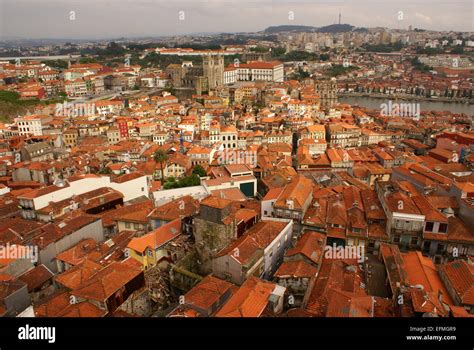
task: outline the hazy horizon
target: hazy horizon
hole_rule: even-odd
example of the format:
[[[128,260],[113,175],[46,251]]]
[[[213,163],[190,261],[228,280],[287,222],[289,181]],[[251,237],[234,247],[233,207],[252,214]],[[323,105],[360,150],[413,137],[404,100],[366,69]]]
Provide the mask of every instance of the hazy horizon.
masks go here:
[[[332,1],[306,0],[263,0],[259,1],[247,0],[179,0],[175,1],[151,0],[0,0],[0,39],[6,40],[37,39],[60,39],[103,40],[122,37],[129,38],[189,35],[195,33],[215,33],[256,32],[275,25],[308,25],[318,27],[337,23],[339,11],[343,14],[341,22],[359,27],[386,27],[394,29],[407,29],[409,25],[428,30],[474,32],[474,2],[469,0],[458,0],[453,2],[433,0],[402,1],[372,0],[336,0]],[[403,20],[398,19],[399,10],[403,12]],[[294,16],[294,20],[289,19],[290,10]]]

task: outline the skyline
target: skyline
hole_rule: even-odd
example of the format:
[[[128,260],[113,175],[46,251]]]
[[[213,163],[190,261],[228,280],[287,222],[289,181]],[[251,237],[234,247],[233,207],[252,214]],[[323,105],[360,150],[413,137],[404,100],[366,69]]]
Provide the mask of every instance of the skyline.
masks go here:
[[[206,1],[201,0],[195,1],[179,0],[172,3],[161,0],[114,0],[114,8],[110,7],[111,1],[105,0],[94,1],[86,0],[81,2],[74,0],[0,0],[0,40],[43,39],[64,39],[101,40],[115,38],[131,38],[188,35],[199,33],[217,34],[222,33],[257,32],[274,25],[308,25],[318,27],[338,23],[339,11],[342,15],[342,22],[359,27],[387,27],[393,29],[407,29],[410,24],[414,28],[443,31],[474,31],[473,14],[473,5],[472,1],[460,0],[455,2],[419,0],[415,2],[403,1],[395,3],[379,0],[365,0],[357,2],[353,0],[308,2],[310,0],[296,1],[263,0],[259,1],[246,0]],[[403,12],[403,20],[398,19],[399,10]],[[367,17],[368,7],[372,15]],[[290,20],[290,10],[294,19]],[[38,17],[38,13],[47,14]]]

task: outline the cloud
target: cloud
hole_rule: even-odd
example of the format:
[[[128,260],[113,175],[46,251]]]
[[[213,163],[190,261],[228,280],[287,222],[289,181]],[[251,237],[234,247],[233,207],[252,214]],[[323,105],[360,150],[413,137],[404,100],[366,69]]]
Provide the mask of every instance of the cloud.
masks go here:
[[[172,0],[0,0],[0,37],[39,38],[108,38],[169,35],[203,32],[234,32],[259,31],[271,25],[288,24],[299,24],[319,26],[337,23],[339,10],[342,14],[342,21],[356,26],[374,27],[379,26],[395,28],[406,28],[410,25],[427,29],[466,31],[473,31],[473,2],[469,0],[400,0],[396,2],[389,2],[385,0]],[[405,16],[403,22],[397,20],[398,11],[403,11]],[[178,11],[185,11],[185,21],[179,21]],[[69,20],[69,14],[72,10],[76,12],[76,21]],[[288,11],[293,11],[295,15],[294,21],[288,21]]]
[[[431,18],[431,17],[425,15],[417,12],[416,14],[415,12],[415,18],[416,18],[427,24],[431,24],[433,22]]]

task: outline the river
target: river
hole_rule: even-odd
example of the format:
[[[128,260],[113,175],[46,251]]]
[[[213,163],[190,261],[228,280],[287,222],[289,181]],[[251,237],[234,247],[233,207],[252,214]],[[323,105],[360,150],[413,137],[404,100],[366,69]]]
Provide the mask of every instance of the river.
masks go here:
[[[463,114],[474,116],[474,105],[466,104],[468,103],[451,102],[425,101],[423,100],[418,101],[414,100],[404,101],[405,102],[410,103],[414,103],[419,102],[421,111],[449,111],[455,113],[465,113]],[[339,102],[348,104],[353,105],[357,105],[368,108],[375,109],[380,109],[382,103],[386,103],[390,100],[395,101],[389,98],[386,99],[370,97],[363,97],[341,96],[338,97]]]

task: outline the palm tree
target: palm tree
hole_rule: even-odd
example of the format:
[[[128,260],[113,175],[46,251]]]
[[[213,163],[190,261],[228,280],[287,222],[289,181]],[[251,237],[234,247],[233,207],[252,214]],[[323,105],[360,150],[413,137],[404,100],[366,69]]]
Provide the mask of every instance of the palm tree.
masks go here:
[[[164,165],[168,159],[168,155],[163,150],[159,150],[154,153],[154,160],[158,163],[160,164],[161,170],[161,181],[164,182]]]

